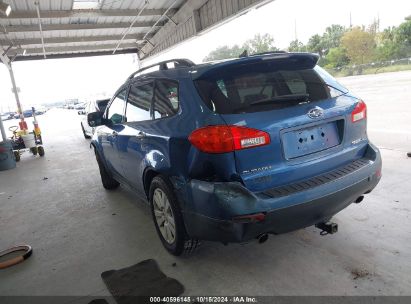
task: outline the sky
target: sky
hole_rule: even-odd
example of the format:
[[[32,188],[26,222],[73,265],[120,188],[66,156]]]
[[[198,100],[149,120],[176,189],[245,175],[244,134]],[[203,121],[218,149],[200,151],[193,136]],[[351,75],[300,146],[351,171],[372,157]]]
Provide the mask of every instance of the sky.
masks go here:
[[[380,18],[380,30],[390,26],[396,26],[403,22],[405,17],[411,15],[411,0],[276,0],[268,4],[252,11],[204,34],[181,44],[167,52],[144,61],[144,65],[171,58],[188,58],[199,64],[209,52],[220,46],[227,45],[241,44],[255,35],[268,33],[274,37],[274,44],[284,50],[295,37],[306,43],[311,35],[323,33],[326,27],[332,24],[340,24],[348,27],[350,23],[350,12],[353,25],[368,25],[376,18]],[[79,98],[80,102],[96,98],[111,97],[117,89],[138,66],[135,55],[117,55],[110,56],[68,59],[42,60],[26,62],[16,62],[13,66],[15,76],[20,92],[20,98],[25,109],[33,105]],[[15,110],[15,103],[11,88],[8,72],[4,65],[0,65],[0,111]]]

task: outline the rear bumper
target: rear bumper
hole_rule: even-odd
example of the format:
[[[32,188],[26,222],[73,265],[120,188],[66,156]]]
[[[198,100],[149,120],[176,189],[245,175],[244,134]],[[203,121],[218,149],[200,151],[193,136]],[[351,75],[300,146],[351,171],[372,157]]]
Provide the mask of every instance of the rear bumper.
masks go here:
[[[310,226],[327,220],[352,203],[360,196],[371,191],[379,182],[381,175],[381,157],[377,148],[370,145],[367,151],[368,164],[359,169],[327,183],[288,195],[279,197],[270,197],[262,193],[253,193],[248,190],[238,183],[215,183],[192,180],[188,186],[188,191],[191,196],[190,203],[183,208],[187,233],[192,237],[204,240],[227,242],[246,242],[264,233],[280,234]],[[240,223],[233,220],[234,217],[264,212],[265,216],[263,222],[249,223]]]

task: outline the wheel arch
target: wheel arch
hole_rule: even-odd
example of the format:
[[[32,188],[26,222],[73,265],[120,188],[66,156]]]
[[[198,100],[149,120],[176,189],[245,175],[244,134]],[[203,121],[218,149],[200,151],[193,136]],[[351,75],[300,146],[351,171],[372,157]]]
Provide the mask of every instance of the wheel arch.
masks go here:
[[[152,167],[147,167],[149,168],[146,168],[143,174],[143,183],[144,191],[148,200],[149,200],[149,196],[150,186],[153,179],[157,176],[161,174],[161,173],[156,170]]]

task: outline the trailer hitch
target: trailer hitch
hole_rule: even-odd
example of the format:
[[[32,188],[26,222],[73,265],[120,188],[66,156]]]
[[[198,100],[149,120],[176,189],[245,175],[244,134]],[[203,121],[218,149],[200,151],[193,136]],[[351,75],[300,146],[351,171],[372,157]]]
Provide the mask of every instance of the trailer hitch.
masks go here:
[[[333,234],[338,232],[338,224],[336,223],[331,222],[327,222],[325,223],[319,223],[315,225],[315,227],[321,230],[321,235]]]

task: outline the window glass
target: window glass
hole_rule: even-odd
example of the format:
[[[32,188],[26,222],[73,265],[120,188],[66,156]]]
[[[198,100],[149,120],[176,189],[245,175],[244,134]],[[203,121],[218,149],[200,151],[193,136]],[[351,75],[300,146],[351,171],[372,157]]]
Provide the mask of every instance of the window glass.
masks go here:
[[[137,86],[135,85],[131,86],[128,98],[126,113],[126,122],[134,122],[150,120],[151,118],[150,111],[153,94],[153,83]]]
[[[263,64],[252,64],[230,67],[209,72],[195,81],[196,86],[202,98],[207,106],[212,110],[218,113],[225,114],[265,111],[294,105],[299,103],[308,101],[313,102],[335,97],[345,93],[335,81],[330,85],[329,77],[325,78],[323,73],[319,73],[317,69],[300,69],[296,66],[286,65],[278,67],[274,64],[265,63]]]
[[[125,103],[126,90],[123,90],[115,97],[110,106],[107,113],[107,118],[112,121],[113,124],[118,124],[124,121],[123,116],[124,111]]]
[[[178,111],[179,105],[179,100],[178,83],[173,81],[167,80],[157,80],[156,85],[154,100],[154,118],[157,119],[171,116],[175,115]]]
[[[109,99],[104,99],[106,100],[99,100],[95,103],[97,103],[97,109],[95,109],[101,112],[104,112],[105,108],[106,108],[109,101]]]
[[[85,109],[85,112],[88,113],[94,112],[91,108],[90,106],[91,102],[88,102]]]

